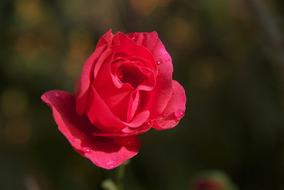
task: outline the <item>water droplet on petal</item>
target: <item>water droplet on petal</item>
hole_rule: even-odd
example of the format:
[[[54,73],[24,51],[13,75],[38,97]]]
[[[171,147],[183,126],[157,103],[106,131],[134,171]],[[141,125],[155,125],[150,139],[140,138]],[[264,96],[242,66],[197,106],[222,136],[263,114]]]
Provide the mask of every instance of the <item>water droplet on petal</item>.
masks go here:
[[[180,111],[175,112],[175,117],[176,115],[177,119],[181,119],[184,115],[184,111],[178,110]]]
[[[114,163],[112,162],[114,161],[110,160],[106,162],[106,165],[111,168],[112,168]]]
[[[162,63],[159,59],[159,61],[157,61],[157,65],[160,65]]]
[[[144,124],[148,127],[150,127],[151,126],[151,122],[149,121]]]
[[[83,151],[87,153],[91,152],[90,148],[85,147],[83,150],[85,150]]]

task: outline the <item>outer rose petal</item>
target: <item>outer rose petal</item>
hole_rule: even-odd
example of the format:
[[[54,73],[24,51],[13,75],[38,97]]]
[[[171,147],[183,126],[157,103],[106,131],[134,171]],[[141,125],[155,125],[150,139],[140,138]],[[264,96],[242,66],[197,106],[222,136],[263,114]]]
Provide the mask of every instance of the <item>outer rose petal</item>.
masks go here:
[[[154,122],[153,127],[154,128],[158,130],[163,130],[172,128],[176,126],[184,115],[186,107],[186,97],[184,89],[177,81],[173,80],[173,91],[172,96],[167,105],[161,116],[157,118]]]
[[[93,81],[93,74],[97,72],[107,56],[108,51],[106,52],[105,52],[110,45],[112,41],[112,35],[113,37],[111,30],[109,30],[102,36],[97,44],[95,51],[91,54],[91,55],[85,62],[82,68],[82,69],[79,82],[77,88],[77,100],[76,109],[77,113],[81,114],[82,115],[86,109],[89,99],[89,92],[88,94],[89,87]]]
[[[77,102],[76,109],[79,114],[83,114],[86,108],[89,97],[88,92],[88,90],[91,84],[92,80],[91,78],[92,76],[95,61],[97,60],[106,48],[105,46],[98,47],[86,61],[83,66],[80,79],[77,88]]]
[[[49,91],[42,95],[42,100],[50,106],[53,112],[53,115],[56,122],[60,131],[67,139],[74,149],[78,152],[83,156],[89,159],[96,165],[103,168],[108,169],[112,169],[120,165],[120,164],[136,155],[140,146],[139,140],[135,136],[129,137],[94,137],[87,133],[91,127],[89,121],[84,117],[78,116],[75,110],[75,98],[70,94],[66,92],[57,90]]]
[[[99,40],[96,46],[96,48],[100,47],[102,45],[108,44],[109,46],[112,42],[112,38],[113,36],[112,31],[110,28]]]
[[[87,113],[89,118],[92,123],[96,125],[97,128],[99,128],[104,131],[111,132],[116,132],[121,131],[121,129],[128,127],[134,128],[138,126],[141,126],[148,120],[150,113],[148,110],[141,112],[135,116],[131,122],[124,122],[118,117],[112,113],[110,109],[102,99],[98,93],[97,93],[96,89],[92,88],[92,102],[90,106],[90,108]]]
[[[153,96],[152,97],[152,101],[149,103],[152,117],[156,117],[158,115],[162,113],[171,97],[172,83],[172,76],[173,68],[172,61],[171,57],[165,48],[163,44],[159,38],[156,32],[139,32],[127,34],[131,39],[136,42],[137,45],[141,45],[147,48],[152,54],[158,66],[158,74],[157,78],[156,87],[152,92]]]

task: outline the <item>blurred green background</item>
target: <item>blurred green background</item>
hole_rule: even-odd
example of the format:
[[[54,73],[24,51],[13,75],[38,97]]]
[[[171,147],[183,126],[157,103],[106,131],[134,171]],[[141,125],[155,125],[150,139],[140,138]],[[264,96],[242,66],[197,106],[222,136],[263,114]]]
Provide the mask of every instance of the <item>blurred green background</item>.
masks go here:
[[[101,182],[111,174],[96,167],[73,151],[66,140],[59,132],[52,118],[50,110],[40,101],[40,94],[51,89],[61,89],[72,91],[84,61],[92,52],[100,36],[111,27],[115,31],[131,32],[136,31],[157,31],[174,60],[174,77],[185,86],[188,98],[186,115],[178,127],[172,130],[160,132],[152,131],[141,136],[142,147],[139,155],[133,159],[127,169],[125,181],[127,190],[225,190],[234,189],[232,184],[225,187],[225,182],[234,183],[240,190],[284,190],[284,75],[283,42],[281,38],[284,30],[284,1],[278,0],[115,0],[0,0],[0,178],[0,190],[86,190],[101,189]],[[211,184],[218,177],[219,185]]]

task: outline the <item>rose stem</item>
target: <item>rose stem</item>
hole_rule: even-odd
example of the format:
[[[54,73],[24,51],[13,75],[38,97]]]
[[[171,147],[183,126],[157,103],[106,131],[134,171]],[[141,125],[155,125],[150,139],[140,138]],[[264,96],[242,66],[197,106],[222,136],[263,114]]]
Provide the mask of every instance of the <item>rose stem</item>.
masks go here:
[[[120,190],[124,190],[124,179],[123,181],[125,174],[125,173],[127,162],[118,167],[117,171],[116,176],[117,189]]]

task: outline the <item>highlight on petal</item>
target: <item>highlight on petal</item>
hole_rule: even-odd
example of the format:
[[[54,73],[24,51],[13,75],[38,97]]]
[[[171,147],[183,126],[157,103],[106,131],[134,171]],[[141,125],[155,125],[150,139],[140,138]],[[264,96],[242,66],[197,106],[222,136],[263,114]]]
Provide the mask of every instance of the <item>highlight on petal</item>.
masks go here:
[[[186,97],[184,89],[177,81],[173,80],[173,89],[171,98],[168,103],[165,109],[161,115],[161,116],[157,118],[154,122],[153,128],[157,129],[158,130],[163,130],[172,128],[176,126],[184,115],[186,107]]]
[[[52,108],[53,116],[58,126],[59,131],[64,135],[75,150],[83,156],[89,159],[96,165],[105,169],[112,169],[118,166],[127,160],[131,158],[137,154],[140,146],[140,143],[136,136],[120,137],[102,137],[90,136],[91,134],[92,127],[86,117],[79,116],[76,112],[75,105],[75,100],[74,96],[64,91],[57,90],[53,90],[47,92],[42,95],[41,99]]]

